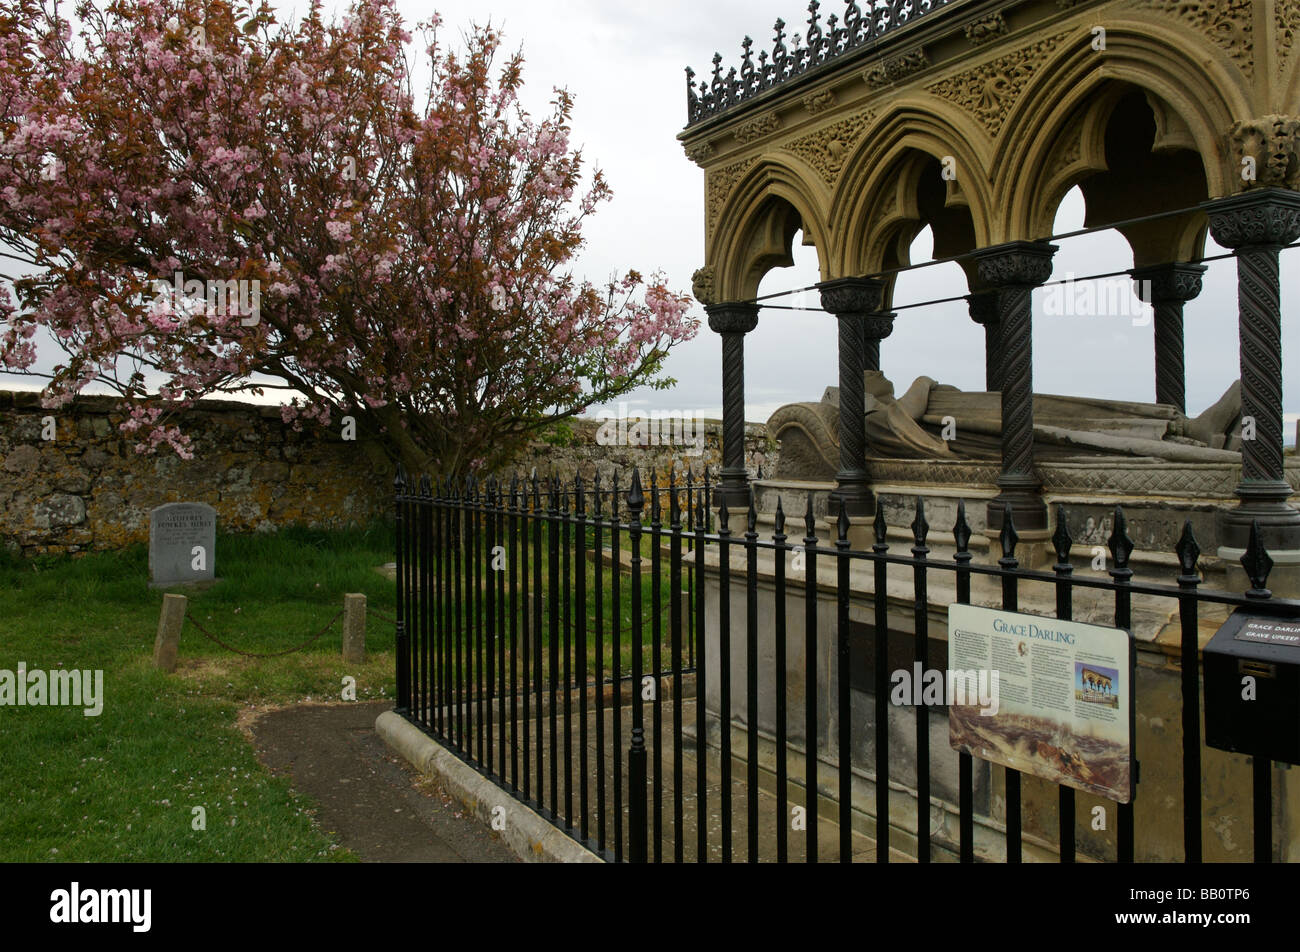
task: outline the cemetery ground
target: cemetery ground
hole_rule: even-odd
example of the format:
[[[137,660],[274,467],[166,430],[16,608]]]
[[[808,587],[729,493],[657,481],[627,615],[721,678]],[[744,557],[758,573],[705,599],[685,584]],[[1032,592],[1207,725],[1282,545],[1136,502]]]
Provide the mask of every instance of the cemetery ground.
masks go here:
[[[312,822],[312,804],[260,764],[240,725],[253,711],[305,702],[340,701],[343,676],[355,677],[357,701],[391,698],[394,692],[394,626],[372,615],[367,628],[367,662],[348,665],[341,659],[341,620],[305,650],[274,658],[247,658],[208,641],[187,620],[181,640],[176,674],[155,671],[151,657],[163,593],[149,590],[146,547],[126,551],[26,560],[0,555],[0,667],[14,669],[21,660],[29,670],[103,669],[103,713],[88,718],[81,707],[5,707],[0,742],[0,779],[7,803],[0,813],[0,861],[298,861],[355,859]],[[251,652],[274,652],[301,643],[332,619],[347,592],[365,592],[371,612],[395,614],[395,586],[373,569],[392,557],[392,527],[326,533],[291,529],[267,535],[217,537],[218,582],[208,590],[188,592],[190,615],[227,643]],[[204,807],[206,829],[196,830],[194,807]]]
[[[290,528],[271,534],[217,535],[217,584],[196,589],[174,588],[190,599],[174,675],[155,670],[152,658],[163,592],[147,588],[147,547],[83,555],[20,558],[0,552],[0,668],[103,670],[103,711],[88,718],[81,707],[6,706],[0,740],[0,783],[6,791],[6,809],[0,812],[0,861],[163,862],[355,861],[358,857],[327,832],[343,827],[319,822],[319,802],[292,788],[299,778],[274,775],[260,759],[249,724],[268,711],[296,708],[310,718],[329,709],[304,706],[341,703],[344,677],[354,677],[357,707],[366,706],[369,723],[395,695],[394,625],[397,586],[376,568],[391,561],[395,542],[391,523],[364,530],[320,531]],[[231,652],[204,637],[194,622],[233,647],[250,652],[278,652],[301,644],[326,626],[354,591],[367,595],[366,663],[349,665],[341,657],[342,618],[304,649],[277,657],[253,658]],[[620,663],[625,680],[631,669],[631,578],[625,567],[619,599]],[[652,580],[647,570],[642,575],[644,663],[650,671]],[[383,752],[370,749],[367,763],[396,787],[399,769]],[[668,663],[668,582],[665,559],[661,603],[664,664]],[[588,563],[588,620],[595,618],[594,565]],[[606,562],[605,621],[612,622],[613,601]],[[540,658],[549,679],[550,646],[544,637]],[[326,802],[325,811],[336,822],[345,804]],[[612,669],[612,650],[606,639],[603,662],[607,679]],[[333,735],[346,747],[349,727],[339,722]],[[478,858],[500,858],[489,845],[478,843]],[[650,539],[642,538],[643,568],[649,569]],[[196,829],[195,807],[203,807],[205,829]],[[589,642],[588,673],[595,671],[595,646]],[[543,553],[540,577],[548,581],[549,566]],[[422,809],[408,795],[405,801],[418,816]],[[331,753],[317,743],[312,757]],[[454,851],[457,834],[445,836]],[[438,795],[427,783],[422,795]]]

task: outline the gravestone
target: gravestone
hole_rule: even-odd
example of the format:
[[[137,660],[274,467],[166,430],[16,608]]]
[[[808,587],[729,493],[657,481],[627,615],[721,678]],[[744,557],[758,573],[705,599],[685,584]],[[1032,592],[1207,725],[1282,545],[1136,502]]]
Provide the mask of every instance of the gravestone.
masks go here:
[[[149,561],[151,585],[158,586],[214,580],[215,532],[216,513],[214,507],[201,503],[171,503],[152,509],[150,517]]]

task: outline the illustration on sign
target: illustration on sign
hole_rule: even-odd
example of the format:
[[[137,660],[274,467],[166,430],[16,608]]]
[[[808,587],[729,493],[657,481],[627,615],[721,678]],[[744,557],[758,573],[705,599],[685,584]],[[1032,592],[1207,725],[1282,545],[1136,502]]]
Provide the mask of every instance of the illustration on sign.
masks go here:
[[[949,607],[949,669],[991,671],[1000,683],[999,706],[992,716],[969,703],[949,706],[950,740],[954,748],[995,763],[1120,802],[1131,800],[1133,783],[1133,662],[1131,636],[1124,630],[967,605]]]

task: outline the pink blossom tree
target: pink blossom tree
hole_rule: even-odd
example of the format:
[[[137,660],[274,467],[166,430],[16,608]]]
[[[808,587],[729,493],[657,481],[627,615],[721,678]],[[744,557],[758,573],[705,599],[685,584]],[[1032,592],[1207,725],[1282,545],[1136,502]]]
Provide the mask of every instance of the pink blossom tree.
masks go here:
[[[418,99],[413,89],[419,59],[392,0],[356,0],[342,19],[326,23],[318,1],[296,25],[279,24],[266,3],[175,0],[78,5],[74,25],[46,0],[0,0],[0,239],[33,273],[0,285],[0,368],[44,377],[44,405],[58,408],[94,380],[113,388],[131,409],[123,427],[143,453],[167,444],[184,457],[192,453],[177,412],[210,394],[281,392],[284,419],[339,428],[347,415],[411,469],[454,475],[505,463],[537,430],[641,386],[668,387],[661,367],[670,348],[697,332],[685,296],[633,270],[598,287],[572,275],[584,221],[611,193],[599,170],[584,183],[581,153],[569,148],[571,98],[557,90],[552,114],[538,121],[521,108],[522,58],[496,63],[501,36],[489,27],[471,30],[460,52],[440,46],[438,17],[418,27],[430,78]],[[67,358],[46,375],[35,369],[37,330],[46,331]]]

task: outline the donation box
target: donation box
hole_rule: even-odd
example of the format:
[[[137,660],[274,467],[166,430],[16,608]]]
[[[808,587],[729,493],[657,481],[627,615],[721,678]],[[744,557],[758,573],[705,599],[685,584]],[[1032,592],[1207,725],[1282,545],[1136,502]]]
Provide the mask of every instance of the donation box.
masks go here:
[[[1270,614],[1264,606],[1250,605],[1237,609],[1204,648],[1205,740],[1209,747],[1300,765],[1300,618],[1292,614]]]

